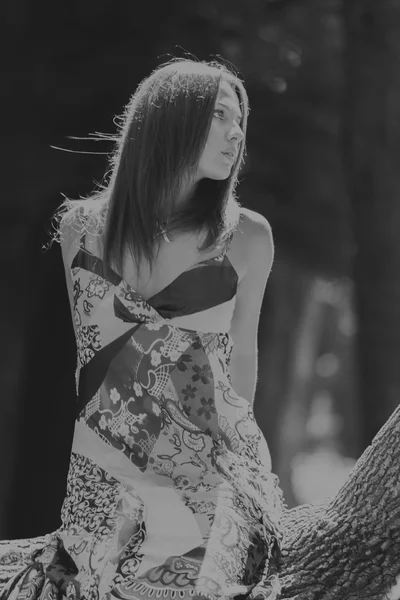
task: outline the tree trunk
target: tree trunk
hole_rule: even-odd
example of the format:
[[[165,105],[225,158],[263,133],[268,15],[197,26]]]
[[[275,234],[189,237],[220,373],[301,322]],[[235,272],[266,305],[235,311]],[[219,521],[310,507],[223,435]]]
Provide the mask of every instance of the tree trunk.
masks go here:
[[[361,413],[360,434],[361,449],[365,448],[399,402],[400,392],[400,128],[400,2],[393,0],[347,0],[342,3],[346,33],[343,152],[357,252],[354,263],[355,309],[358,319],[358,329],[356,353],[358,357],[359,391]]]
[[[280,574],[282,582],[282,600],[349,600],[355,598],[381,599],[391,588],[400,572],[400,483],[399,476],[400,454],[400,406],[394,413],[358,461],[347,482],[333,499],[318,506],[304,505],[284,512],[285,539]]]

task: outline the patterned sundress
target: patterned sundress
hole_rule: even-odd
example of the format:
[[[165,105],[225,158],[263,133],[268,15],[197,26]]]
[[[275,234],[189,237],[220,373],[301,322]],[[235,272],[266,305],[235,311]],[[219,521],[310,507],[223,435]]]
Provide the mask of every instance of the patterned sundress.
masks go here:
[[[0,581],[5,581],[0,600],[51,600],[65,597],[71,600],[193,599],[278,598],[279,590],[277,567],[281,537],[279,525],[283,501],[276,476],[272,473],[268,447],[247,400],[235,394],[228,371],[232,342],[229,332],[239,279],[227,252],[196,264],[147,301],[116,273],[85,247],[85,234],[83,229],[78,250],[68,267],[73,280],[73,308],[77,340],[77,412],[65,498],[61,512],[61,526],[57,530],[40,538],[0,542]]]

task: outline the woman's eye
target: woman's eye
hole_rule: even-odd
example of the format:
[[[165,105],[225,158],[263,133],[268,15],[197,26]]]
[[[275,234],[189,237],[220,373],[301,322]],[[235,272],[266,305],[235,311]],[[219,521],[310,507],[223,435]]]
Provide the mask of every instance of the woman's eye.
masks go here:
[[[217,109],[214,111],[214,115],[221,119],[225,118],[224,117],[224,111],[221,109]]]

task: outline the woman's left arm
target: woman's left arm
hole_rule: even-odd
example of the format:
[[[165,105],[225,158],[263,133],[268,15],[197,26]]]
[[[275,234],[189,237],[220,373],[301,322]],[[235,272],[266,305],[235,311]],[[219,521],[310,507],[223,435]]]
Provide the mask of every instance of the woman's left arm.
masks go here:
[[[236,393],[245,398],[253,405],[257,379],[257,335],[261,306],[268,277],[272,266],[274,255],[274,246],[271,228],[267,220],[261,215],[252,211],[246,211],[239,232],[241,259],[244,263],[244,273],[238,285],[235,308],[230,331],[233,342],[233,348],[230,366],[232,385]]]

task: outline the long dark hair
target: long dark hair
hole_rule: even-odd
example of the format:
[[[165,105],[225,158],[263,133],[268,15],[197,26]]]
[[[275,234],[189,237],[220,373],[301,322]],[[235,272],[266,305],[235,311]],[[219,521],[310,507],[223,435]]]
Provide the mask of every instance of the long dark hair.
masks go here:
[[[108,175],[96,191],[86,199],[64,201],[58,214],[61,224],[73,215],[89,211],[91,225],[98,223],[101,234],[102,258],[105,264],[122,273],[125,250],[129,249],[138,270],[141,258],[146,258],[151,268],[159,248],[160,233],[172,234],[176,231],[190,231],[205,232],[205,239],[199,250],[203,251],[224,243],[237,222],[239,213],[235,192],[239,170],[244,158],[248,108],[247,94],[238,76],[221,63],[174,59],[157,68],[140,83],[121,116],[118,135],[114,137],[115,149],[109,161]],[[201,179],[190,200],[183,208],[175,205],[182,185],[194,173],[206,143],[221,80],[227,81],[238,95],[242,114],[241,126],[244,136],[237,159],[228,178],[224,180]]]

